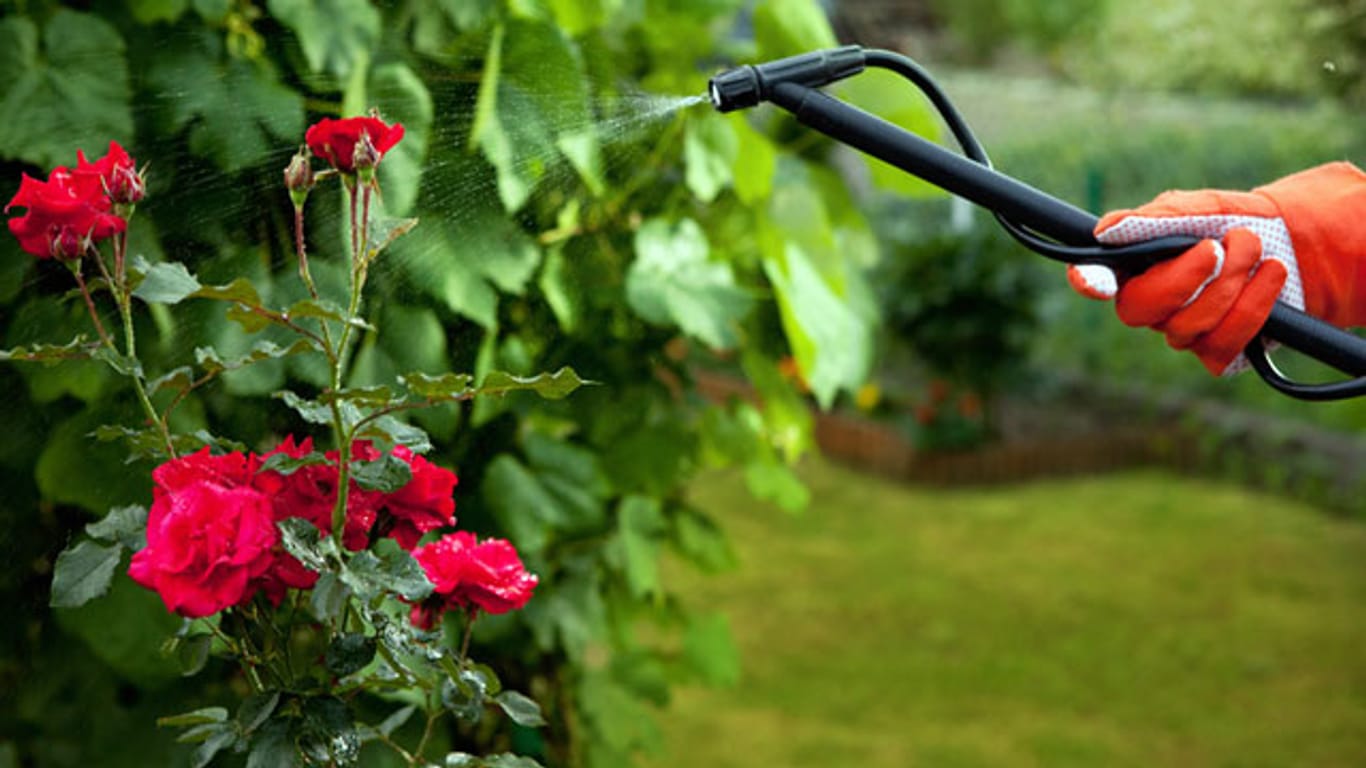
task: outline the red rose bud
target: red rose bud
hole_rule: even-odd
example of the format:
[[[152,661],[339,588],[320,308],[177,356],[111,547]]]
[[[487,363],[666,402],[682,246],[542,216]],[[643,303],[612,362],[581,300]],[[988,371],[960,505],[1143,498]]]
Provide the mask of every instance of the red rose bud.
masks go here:
[[[381,156],[375,145],[366,132],[362,132],[359,137],[354,147],[353,154],[353,166],[363,184],[370,184],[374,177],[374,171],[379,162]]]
[[[91,244],[88,239],[78,235],[68,227],[62,227],[53,234],[50,245],[50,255],[54,258],[64,261],[77,260],[84,256]]]
[[[306,147],[301,147],[298,153],[294,155],[283,174],[285,185],[296,209],[301,209],[315,183],[315,177],[311,164],[308,159]]]
[[[141,172],[132,167],[115,168],[108,191],[111,201],[117,205],[132,206],[141,201],[145,195],[145,179]]]

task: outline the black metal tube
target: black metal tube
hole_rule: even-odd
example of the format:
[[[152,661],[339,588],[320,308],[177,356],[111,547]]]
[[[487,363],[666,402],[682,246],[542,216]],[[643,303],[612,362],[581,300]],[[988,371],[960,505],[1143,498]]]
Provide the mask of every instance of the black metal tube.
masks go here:
[[[1097,217],[1092,214],[922,138],[891,123],[809,87],[782,82],[771,87],[768,100],[792,113],[801,123],[1064,244],[1074,246],[1094,246]],[[1278,302],[1261,330],[1263,335],[1353,376],[1366,376],[1366,340]],[[1194,242],[1186,240],[1167,247],[1169,258]]]
[[[798,120],[812,128],[1047,236],[1069,245],[1096,245],[1093,231],[1096,219],[1092,214],[922,138],[878,117],[816,90],[800,85],[785,83],[774,86],[770,92],[770,101],[792,113]]]

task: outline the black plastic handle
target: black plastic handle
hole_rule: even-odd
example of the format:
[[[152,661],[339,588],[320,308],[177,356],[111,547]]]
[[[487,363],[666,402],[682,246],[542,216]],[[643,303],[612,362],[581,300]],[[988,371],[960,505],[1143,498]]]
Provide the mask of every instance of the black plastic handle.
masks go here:
[[[1073,263],[1100,263],[1126,274],[1137,274],[1159,262],[1177,256],[1198,242],[1198,238],[1180,236],[1163,238],[1106,252],[1092,234],[1099,218],[1090,213],[973,160],[947,150],[900,127],[810,87],[785,82],[771,88],[768,100],[792,113],[803,124],[977,204],[1060,243],[1043,254]],[[1350,376],[1366,376],[1366,340],[1277,301],[1261,332],[1261,336],[1306,354]],[[1264,358],[1259,341],[1257,350],[1249,350]]]

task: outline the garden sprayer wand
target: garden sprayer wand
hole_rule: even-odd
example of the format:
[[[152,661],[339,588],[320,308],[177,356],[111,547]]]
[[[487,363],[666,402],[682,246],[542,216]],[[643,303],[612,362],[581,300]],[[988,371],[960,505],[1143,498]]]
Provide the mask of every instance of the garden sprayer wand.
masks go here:
[[[1021,244],[1051,259],[1073,264],[1102,264],[1122,274],[1139,274],[1156,263],[1178,256],[1199,242],[1196,237],[1170,236],[1123,246],[1104,246],[1093,236],[1098,217],[993,169],[983,147],[937,84],[916,62],[897,53],[851,45],[733,69],[714,76],[709,85],[709,97],[716,110],[727,112],[769,102],[791,113],[805,125],[992,211],[1002,226]],[[1366,394],[1366,340],[1277,301],[1258,336],[1244,350],[1251,365],[1270,386],[1287,395],[1304,400],[1337,400]],[[868,66],[893,71],[917,86],[938,110],[964,152],[962,156],[816,89],[863,72]],[[1267,355],[1267,343],[1279,342],[1355,378],[1324,384],[1304,384],[1284,378]]]

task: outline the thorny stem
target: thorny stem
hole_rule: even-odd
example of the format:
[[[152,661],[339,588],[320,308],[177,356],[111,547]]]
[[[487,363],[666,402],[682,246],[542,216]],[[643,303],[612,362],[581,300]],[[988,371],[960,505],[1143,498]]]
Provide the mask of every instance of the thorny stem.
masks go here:
[[[82,295],[98,335],[105,346],[112,350],[118,350],[110,338],[100,318],[91,294],[81,272],[78,264],[72,271]]]
[[[123,354],[130,360],[137,362],[136,337],[132,313],[131,291],[128,286],[124,269],[127,240],[127,230],[114,237],[115,275],[110,274],[102,259],[96,254],[94,259],[114,296],[120,313],[124,334],[125,348]],[[168,458],[174,459],[177,455],[167,422],[156,410],[145,387],[143,373],[139,367],[130,374],[139,403],[150,422],[155,425],[162,439]],[[111,350],[118,350],[110,343]]]
[[[475,623],[478,617],[478,608],[470,607],[467,612],[467,620],[459,653],[459,666],[463,669],[465,663],[468,657],[468,651],[472,635],[472,631]]]
[[[303,208],[299,206],[294,206],[294,224],[295,244],[298,261],[298,268],[300,277],[313,299],[317,300],[319,296],[309,270],[304,235],[304,227]]]

